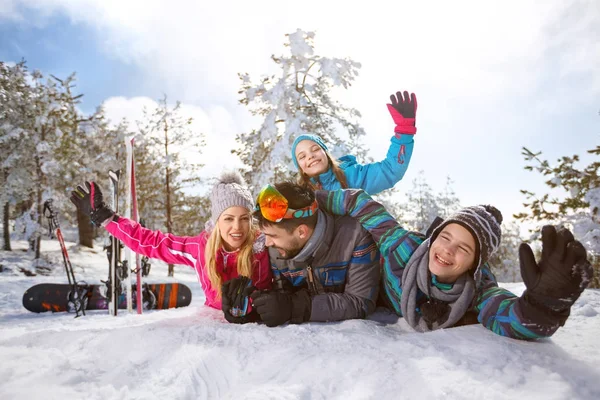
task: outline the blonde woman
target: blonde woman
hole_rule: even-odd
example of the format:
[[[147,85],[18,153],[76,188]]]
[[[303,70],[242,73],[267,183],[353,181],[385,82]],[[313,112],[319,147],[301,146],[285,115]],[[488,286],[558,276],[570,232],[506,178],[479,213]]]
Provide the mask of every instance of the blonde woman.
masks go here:
[[[264,289],[271,289],[272,275],[269,263],[268,253],[264,244],[264,236],[260,235],[253,224],[252,215],[254,205],[252,197],[239,173],[225,172],[211,190],[211,218],[207,225],[207,229],[196,236],[184,237],[143,228],[140,224],[116,214],[105,205],[99,186],[94,182],[86,182],[85,187],[79,186],[72,192],[70,200],[85,214],[89,215],[93,223],[104,228],[112,235],[121,241],[134,252],[169,263],[189,265],[195,269],[206,298],[205,304],[216,309],[223,309],[225,318],[231,323],[243,323],[257,320],[247,303],[247,297],[233,299],[226,282],[239,276],[247,277],[244,283],[253,288]]]

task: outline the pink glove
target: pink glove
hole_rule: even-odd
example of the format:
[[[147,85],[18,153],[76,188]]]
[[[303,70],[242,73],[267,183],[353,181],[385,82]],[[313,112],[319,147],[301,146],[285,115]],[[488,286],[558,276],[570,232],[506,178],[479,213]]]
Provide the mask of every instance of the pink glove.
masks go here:
[[[396,125],[394,132],[397,134],[415,134],[417,130],[415,124],[417,105],[416,95],[412,93],[409,95],[407,91],[403,91],[404,98],[399,90],[394,96],[393,93],[390,97],[392,104],[387,104],[388,109]]]

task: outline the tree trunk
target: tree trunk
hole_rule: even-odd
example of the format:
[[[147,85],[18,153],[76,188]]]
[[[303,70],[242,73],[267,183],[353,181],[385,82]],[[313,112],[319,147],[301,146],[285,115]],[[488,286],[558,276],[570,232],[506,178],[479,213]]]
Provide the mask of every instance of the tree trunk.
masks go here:
[[[79,244],[89,248],[93,248],[94,231],[93,227],[91,223],[90,217],[84,214],[77,208],[77,219],[79,238]]]
[[[10,218],[10,207],[9,202],[4,203],[3,214],[3,233],[4,241],[3,250],[9,251],[13,250],[11,249],[10,236],[10,226],[9,222]]]
[[[42,206],[42,190],[38,188],[37,193],[37,219],[38,227],[41,228],[42,226],[43,209]],[[35,260],[39,259],[41,254],[41,235],[39,231],[34,234],[33,240],[35,255]]]
[[[36,232],[34,240],[32,242],[34,247],[35,253],[35,260],[38,260],[40,257],[41,239],[41,235],[39,231],[42,226],[43,209],[42,200],[42,191],[45,190],[45,176],[42,170],[41,165],[41,161],[38,155],[36,153],[35,157],[36,169],[37,183],[36,188],[37,214],[38,232]],[[45,129],[42,125],[41,132],[41,141],[45,141]]]

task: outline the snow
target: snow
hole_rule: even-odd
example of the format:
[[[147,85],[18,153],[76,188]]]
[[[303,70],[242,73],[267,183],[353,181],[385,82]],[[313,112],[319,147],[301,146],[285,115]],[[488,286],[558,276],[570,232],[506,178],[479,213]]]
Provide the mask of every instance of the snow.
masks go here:
[[[180,281],[193,290],[192,304],[186,308],[146,312],[141,316],[121,310],[117,317],[108,316],[108,311],[88,311],[86,316],[77,318],[72,314],[30,313],[21,306],[22,293],[29,287],[42,282],[66,282],[58,241],[43,239],[42,254],[54,266],[47,276],[26,277],[17,271],[19,267],[31,269],[31,257],[25,251],[26,241],[12,241],[13,252],[0,251],[0,262],[4,269],[0,277],[0,399],[229,399],[355,399],[440,398],[463,399],[481,398],[490,399],[524,398],[531,399],[600,399],[600,290],[586,290],[575,305],[567,322],[551,339],[534,342],[519,341],[498,336],[477,325],[424,333],[414,333],[406,323],[381,310],[368,320],[353,320],[336,323],[313,323],[270,328],[258,324],[236,325],[226,323],[220,311],[203,306],[204,297],[193,269],[181,266],[176,267],[175,278],[166,278],[166,266],[153,259],[149,282]],[[107,276],[107,261],[99,243],[93,251],[68,242],[69,254],[78,279],[96,283]],[[525,289],[521,283],[502,284],[519,295]],[[73,240],[75,232],[66,232],[67,240]]]

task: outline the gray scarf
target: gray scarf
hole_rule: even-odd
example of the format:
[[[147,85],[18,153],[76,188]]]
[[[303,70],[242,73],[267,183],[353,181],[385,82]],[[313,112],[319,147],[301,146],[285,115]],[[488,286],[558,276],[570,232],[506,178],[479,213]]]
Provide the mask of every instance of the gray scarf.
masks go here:
[[[475,282],[468,274],[461,275],[450,290],[444,291],[432,284],[428,265],[429,247],[429,238],[418,247],[409,260],[402,274],[401,312],[411,327],[420,332],[424,332],[453,326],[468,310],[474,297],[475,291]],[[417,295],[419,288],[433,304],[432,306],[444,310],[443,315],[438,315],[436,320],[429,321],[417,312]],[[429,305],[423,304],[421,308]]]

